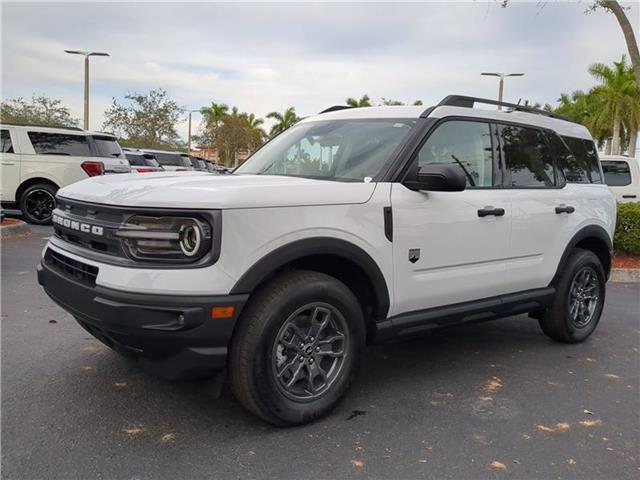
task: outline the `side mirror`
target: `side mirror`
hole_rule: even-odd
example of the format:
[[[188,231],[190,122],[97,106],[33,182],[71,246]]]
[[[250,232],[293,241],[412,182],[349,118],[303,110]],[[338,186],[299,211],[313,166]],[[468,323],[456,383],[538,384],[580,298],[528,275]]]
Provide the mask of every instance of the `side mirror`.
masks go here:
[[[408,182],[406,186],[414,190],[437,191],[444,191],[451,192],[464,190],[466,186],[466,177],[462,168],[458,165],[445,163],[433,163],[422,166],[418,171],[416,181]]]

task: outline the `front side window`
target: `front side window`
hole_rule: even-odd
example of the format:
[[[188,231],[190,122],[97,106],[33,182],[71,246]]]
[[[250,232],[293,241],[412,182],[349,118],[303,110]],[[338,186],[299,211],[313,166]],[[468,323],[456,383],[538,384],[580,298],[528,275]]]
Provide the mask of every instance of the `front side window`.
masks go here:
[[[0,132],[0,153],[15,153],[13,148],[9,130],[1,129]]]
[[[567,159],[566,163],[560,164],[568,183],[592,183],[601,184],[602,182],[597,151],[593,141],[574,137],[563,136],[562,139],[571,151],[573,156]]]
[[[504,125],[499,128],[502,142],[502,151],[506,168],[507,178],[511,178],[508,184],[512,187],[552,187],[556,185],[556,178],[552,155],[550,153],[544,134],[540,130],[524,127]]]
[[[460,165],[467,179],[467,187],[491,187],[493,183],[493,158],[491,136],[489,124],[482,122],[458,121],[447,121],[440,125],[429,137],[420,150],[418,156],[418,163],[419,167],[432,163],[448,163]]]
[[[108,158],[112,157],[117,158],[123,158],[123,153],[116,139],[116,138],[108,136],[93,136],[93,140],[95,141],[97,151],[99,156]]]
[[[90,149],[87,137],[83,135],[75,135],[41,132],[27,132],[36,154],[42,154],[93,157]]]
[[[631,176],[629,164],[625,161],[602,161],[602,168],[606,185],[611,186],[626,186],[631,184]]]
[[[291,176],[337,181],[360,182],[376,176],[387,162],[395,150],[412,129],[416,121],[412,119],[351,119],[302,123],[287,130],[273,139],[256,152],[234,172],[240,174],[257,174]]]

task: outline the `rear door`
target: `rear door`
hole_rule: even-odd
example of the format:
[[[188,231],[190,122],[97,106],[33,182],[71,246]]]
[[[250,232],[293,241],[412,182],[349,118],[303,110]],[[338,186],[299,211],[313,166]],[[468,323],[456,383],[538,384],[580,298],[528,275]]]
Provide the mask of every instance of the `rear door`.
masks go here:
[[[567,186],[563,175],[556,163],[554,151],[545,131],[540,128],[511,125],[499,125],[500,152],[505,168],[505,187],[511,191],[512,205],[512,226],[507,265],[510,280],[508,287],[509,293],[532,289],[546,287],[556,271],[560,257],[575,229],[578,218],[585,213],[577,207],[575,190]]]
[[[412,160],[412,169],[430,163],[453,163],[461,166],[467,177],[467,188],[461,192],[431,192],[411,190],[401,183],[393,183],[391,193],[393,224],[394,299],[393,315],[490,297],[503,293],[508,281],[506,277],[506,258],[509,242],[511,219],[510,191],[500,188],[501,173],[496,162],[495,147],[497,143],[493,126],[485,121],[446,119],[437,124]],[[481,211],[493,211],[494,214],[484,215]]]
[[[86,135],[31,130],[26,132],[30,144],[28,148],[22,144],[23,148],[21,174],[21,181],[37,177],[49,179],[57,185],[62,187],[88,177],[80,165],[93,155]]]
[[[17,149],[16,139],[12,137],[11,130],[2,128],[0,131],[0,175],[1,181],[0,200],[6,202],[11,202],[16,201],[15,195],[20,182],[20,169],[21,167],[20,156]]]

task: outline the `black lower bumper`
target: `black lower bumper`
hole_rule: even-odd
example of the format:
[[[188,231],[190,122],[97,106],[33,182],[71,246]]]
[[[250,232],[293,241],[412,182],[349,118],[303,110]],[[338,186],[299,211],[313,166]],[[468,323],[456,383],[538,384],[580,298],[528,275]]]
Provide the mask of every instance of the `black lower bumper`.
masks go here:
[[[227,348],[236,321],[249,295],[199,296],[172,296],[131,293],[83,284],[46,264],[42,263],[38,268],[38,281],[53,300],[73,315],[86,330],[108,346],[119,352],[137,359],[143,366],[161,376],[172,379],[205,375],[224,368],[226,362]],[[231,319],[211,319],[212,306],[235,306],[235,313]]]

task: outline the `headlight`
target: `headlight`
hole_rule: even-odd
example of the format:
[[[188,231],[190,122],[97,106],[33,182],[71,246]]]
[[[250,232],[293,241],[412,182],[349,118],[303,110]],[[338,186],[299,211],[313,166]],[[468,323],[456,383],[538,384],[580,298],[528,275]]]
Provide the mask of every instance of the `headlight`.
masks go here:
[[[164,260],[176,262],[193,262],[205,255],[211,248],[212,230],[209,224],[199,219],[188,217],[157,217],[138,215],[134,215],[114,234],[123,240],[125,250],[130,256],[138,260]]]

